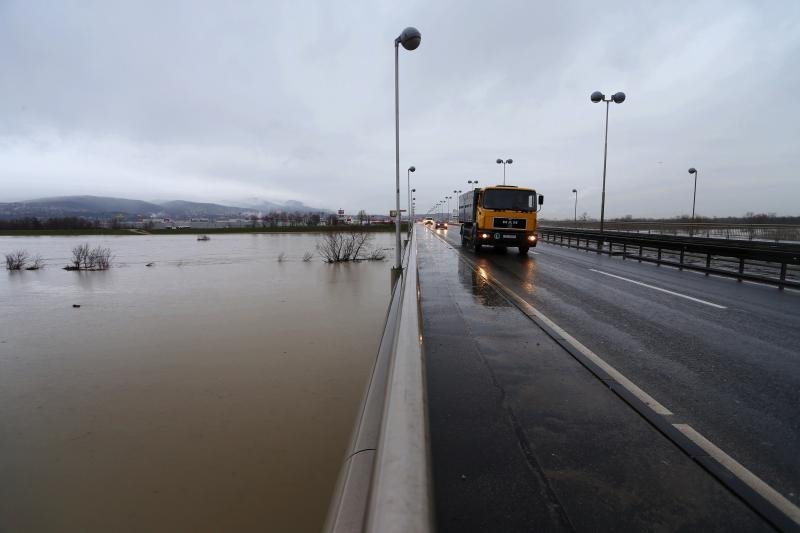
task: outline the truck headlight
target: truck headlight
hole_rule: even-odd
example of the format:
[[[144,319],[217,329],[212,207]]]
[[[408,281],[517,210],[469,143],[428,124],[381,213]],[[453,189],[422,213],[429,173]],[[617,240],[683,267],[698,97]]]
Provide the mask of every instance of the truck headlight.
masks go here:
[[[532,242],[536,241],[537,237],[534,235],[530,235],[529,237],[528,235],[528,239],[531,243]]]
[[[483,233],[479,236],[483,239],[487,239],[489,238],[489,234],[485,233]]]

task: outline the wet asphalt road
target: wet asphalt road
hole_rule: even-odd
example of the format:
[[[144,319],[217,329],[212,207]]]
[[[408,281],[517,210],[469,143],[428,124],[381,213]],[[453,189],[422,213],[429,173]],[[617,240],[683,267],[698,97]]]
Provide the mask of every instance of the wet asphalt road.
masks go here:
[[[537,446],[543,435],[528,429],[541,424],[543,413],[531,407],[531,391],[548,388],[540,361],[535,368],[523,368],[533,363],[514,346],[525,346],[532,338],[518,338],[493,360],[494,345],[505,343],[493,328],[475,339],[485,317],[469,327],[470,320],[490,312],[507,314],[493,325],[515,323],[529,336],[534,329],[515,308],[505,308],[500,297],[477,293],[474,272],[457,260],[457,253],[468,254],[481,268],[534,306],[641,387],[662,404],[796,504],[800,498],[800,409],[800,293],[686,272],[542,244],[522,259],[512,250],[502,254],[488,249],[477,257],[464,250],[453,251],[427,231],[421,232],[419,257],[428,362],[434,475],[447,470],[454,443],[440,430],[437,443],[437,425],[470,432],[467,425],[460,427],[451,411],[459,392],[443,392],[437,408],[437,387],[473,391],[459,401],[467,406],[481,387],[457,387],[448,376],[460,368],[448,360],[445,337],[461,352],[479,346],[474,379],[489,379],[485,385],[501,396],[500,403],[514,421],[523,457],[541,457],[525,446]],[[586,529],[571,522],[575,507],[565,503],[540,461],[519,461],[540,466],[544,485],[549,516],[560,518],[567,529]],[[598,407],[597,421],[621,415],[620,401],[608,402],[596,390],[577,402],[580,412]],[[648,524],[661,524],[667,529],[699,526],[699,522],[676,523],[647,497],[649,484],[636,490],[653,514]],[[635,435],[622,435],[614,450],[630,448],[657,449],[662,443],[643,430]],[[569,367],[557,372],[547,365],[554,373],[551,380],[574,388],[576,398],[594,386],[572,383],[581,372]],[[598,510],[597,523],[616,526],[614,510],[630,509],[615,490],[608,489],[608,517]],[[707,512],[681,511],[679,515],[710,521],[718,528],[725,523]],[[546,419],[554,423],[577,409],[549,412]],[[662,460],[677,466],[668,472],[690,468],[677,458],[663,456]],[[504,372],[502,365],[509,365],[513,379],[507,384],[497,382]],[[645,468],[639,472],[667,481],[670,475]],[[444,236],[458,248],[458,226]],[[469,507],[460,506],[458,516],[469,516]],[[662,495],[679,486],[663,481],[673,488],[660,487]],[[440,499],[437,495],[437,509],[449,509]],[[443,274],[455,278],[445,282],[438,279]],[[747,522],[738,520],[736,529],[743,529]],[[632,522],[625,525],[640,528],[646,524]],[[629,420],[623,424],[625,428],[638,426]],[[635,454],[625,465],[642,459]],[[586,431],[586,420],[575,425]],[[466,304],[479,306],[465,313]],[[485,441],[491,447],[497,434]],[[675,509],[687,504],[675,501]],[[492,415],[484,420],[491,427]],[[480,412],[482,401],[473,406]],[[585,443],[594,441],[587,433]]]

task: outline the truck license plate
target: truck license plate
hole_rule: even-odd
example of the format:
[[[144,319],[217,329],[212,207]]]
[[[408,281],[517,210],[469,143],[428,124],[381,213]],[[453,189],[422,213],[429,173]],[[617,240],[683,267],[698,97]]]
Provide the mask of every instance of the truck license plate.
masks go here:
[[[512,234],[503,234],[503,238],[508,239],[516,239],[516,235]]]

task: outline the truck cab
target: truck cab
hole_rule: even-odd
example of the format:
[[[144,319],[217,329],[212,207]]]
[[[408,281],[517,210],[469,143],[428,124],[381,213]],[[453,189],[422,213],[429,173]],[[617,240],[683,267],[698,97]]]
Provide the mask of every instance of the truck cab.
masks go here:
[[[492,187],[478,188],[460,195],[458,209],[461,226],[460,234],[462,245],[471,247],[477,254],[483,246],[492,246],[500,248],[517,247],[520,254],[525,256],[531,246],[536,246],[537,240],[536,232],[537,214],[543,203],[543,197],[533,189],[507,185],[497,185]]]

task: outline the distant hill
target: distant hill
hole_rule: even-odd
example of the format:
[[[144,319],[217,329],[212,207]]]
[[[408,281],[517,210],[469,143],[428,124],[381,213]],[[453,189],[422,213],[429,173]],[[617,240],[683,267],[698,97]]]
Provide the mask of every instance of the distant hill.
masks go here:
[[[179,200],[160,202],[149,202],[129,199],[93,196],[67,196],[63,197],[43,198],[20,202],[0,203],[0,218],[9,219],[27,217],[63,217],[72,216],[102,219],[112,218],[121,215],[127,219],[132,219],[154,215],[176,218],[205,217],[233,217],[260,212],[284,211],[317,212],[328,210],[310,208],[299,202],[291,201],[281,204],[262,200],[258,205],[232,206],[209,203],[192,202]]]

